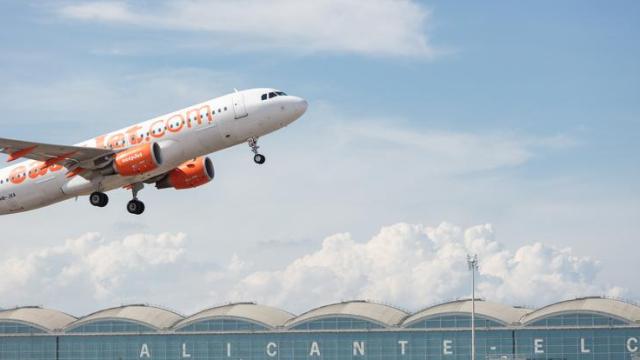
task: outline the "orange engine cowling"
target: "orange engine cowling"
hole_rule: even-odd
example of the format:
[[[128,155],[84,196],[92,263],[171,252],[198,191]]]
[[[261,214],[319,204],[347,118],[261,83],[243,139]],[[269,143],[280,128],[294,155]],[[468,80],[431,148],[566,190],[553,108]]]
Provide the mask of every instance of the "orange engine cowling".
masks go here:
[[[179,190],[193,188],[203,185],[211,181],[214,177],[214,169],[212,161],[207,157],[198,157],[198,158],[188,161],[182,164],[168,173],[169,174],[155,184],[158,189],[163,189],[172,187]]]
[[[130,148],[116,154],[113,163],[113,168],[116,173],[125,176],[134,176],[146,173],[159,167],[162,163],[162,159],[160,147],[157,143],[147,143]]]

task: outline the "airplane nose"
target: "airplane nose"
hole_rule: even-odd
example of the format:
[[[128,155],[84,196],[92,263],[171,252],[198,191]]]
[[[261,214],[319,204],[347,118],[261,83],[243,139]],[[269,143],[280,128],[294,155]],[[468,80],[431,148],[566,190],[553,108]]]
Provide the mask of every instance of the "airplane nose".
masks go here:
[[[302,99],[298,106],[301,110],[301,114],[304,114],[306,111],[308,107],[308,102],[306,100]]]
[[[303,115],[306,111],[308,107],[308,103],[305,99],[297,97],[295,97],[294,104],[295,113],[296,117],[297,118]]]

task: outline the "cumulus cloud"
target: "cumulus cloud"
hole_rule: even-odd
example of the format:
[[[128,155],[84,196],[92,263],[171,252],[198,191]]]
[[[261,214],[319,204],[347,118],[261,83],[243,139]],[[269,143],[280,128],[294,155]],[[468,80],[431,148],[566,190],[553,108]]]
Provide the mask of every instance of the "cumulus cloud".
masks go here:
[[[0,259],[0,306],[37,303],[60,308],[73,313],[134,301],[162,304],[190,312],[204,307],[231,301],[255,301],[300,312],[315,306],[347,299],[366,299],[390,303],[414,310],[429,304],[469,295],[469,273],[466,266],[466,253],[477,253],[480,258],[478,296],[503,303],[540,305],[566,298],[590,294],[623,295],[626,290],[598,283],[599,262],[595,259],[575,255],[570,248],[559,248],[538,243],[523,246],[513,251],[494,239],[494,229],[488,224],[474,226],[464,230],[447,222],[435,227],[398,223],[381,229],[378,234],[365,242],[357,241],[348,233],[333,234],[324,239],[320,248],[301,255],[275,269],[265,269],[253,259],[246,259],[234,254],[225,266],[197,262],[195,252],[190,250],[184,234],[131,235],[119,240],[108,240],[98,233],[89,233],[66,241],[63,245],[44,248],[25,256],[16,256]]]
[[[247,275],[231,292],[235,299],[254,298],[263,302],[300,310],[300,299],[307,300],[305,306],[322,304],[342,299],[369,299],[396,304],[413,309],[432,303],[469,295],[469,274],[466,264],[466,253],[477,253],[481,259],[478,284],[478,296],[505,303],[539,305],[565,298],[589,294],[621,295],[622,289],[598,284],[596,280],[600,264],[593,258],[576,256],[570,248],[559,248],[539,243],[524,246],[512,251],[495,240],[492,226],[488,224],[475,226],[465,230],[447,223],[434,227],[400,223],[386,227],[366,242],[356,242],[349,233],[338,234],[325,238],[320,249],[298,258],[289,264],[275,271],[257,271]]]
[[[278,0],[266,2],[257,0],[225,1],[189,1],[178,0],[174,1],[153,2],[147,6],[121,1],[114,2],[98,1],[66,5],[58,9],[60,15],[66,18],[88,21],[137,26],[159,29],[179,30],[211,33],[213,41],[222,42],[229,48],[278,48],[289,49],[299,52],[316,52],[321,51],[398,56],[435,56],[438,52],[430,43],[425,32],[430,16],[428,9],[412,0],[371,0],[367,1],[347,0],[323,0],[303,2],[294,0]]]
[[[145,291],[135,291],[136,287],[141,286],[142,279],[155,278],[156,271],[164,270],[166,266],[176,264],[185,254],[184,244],[186,235],[181,233],[152,235],[145,234],[131,235],[121,240],[108,241],[98,233],[87,233],[76,238],[66,240],[63,245],[48,247],[33,252],[25,256],[16,256],[0,260],[0,296],[3,300],[3,305],[14,303],[27,303],[64,302],[68,305],[78,301],[84,301],[88,305],[94,301],[107,302],[134,296],[147,292],[149,283],[140,288]]]

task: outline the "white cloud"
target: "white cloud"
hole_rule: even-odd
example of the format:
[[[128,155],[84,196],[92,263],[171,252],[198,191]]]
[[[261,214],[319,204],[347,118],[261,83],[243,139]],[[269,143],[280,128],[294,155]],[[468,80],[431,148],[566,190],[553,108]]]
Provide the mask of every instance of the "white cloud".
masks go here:
[[[9,302],[56,302],[61,301],[71,305],[82,300],[89,305],[94,301],[112,301],[122,295],[124,298],[141,294],[134,288],[140,284],[140,279],[150,277],[155,278],[154,273],[178,262],[185,254],[184,245],[186,236],[182,234],[165,234],[153,235],[141,234],[128,236],[119,241],[108,241],[97,233],[88,233],[76,238],[66,240],[63,245],[48,247],[35,251],[25,256],[15,256],[0,261],[0,296],[5,304]]]
[[[465,230],[445,222],[437,227],[399,223],[382,229],[379,233],[366,242],[357,242],[348,234],[338,234],[325,238],[320,249],[300,257],[276,271],[257,271],[245,276],[233,290],[233,296],[238,299],[249,298],[288,308],[300,309],[300,299],[306,299],[304,306],[319,305],[337,300],[355,298],[370,299],[396,304],[413,309],[429,304],[470,294],[469,275],[465,257],[467,253],[479,253],[480,259],[479,296],[506,303],[540,305],[560,299],[589,294],[621,295],[621,288],[599,285],[596,280],[600,264],[592,258],[575,256],[570,248],[558,248],[538,243],[524,246],[512,252],[493,239],[494,232],[490,224],[475,226]]]
[[[368,241],[358,242],[348,232],[331,235],[324,239],[320,248],[301,255],[271,270],[259,267],[236,255],[231,256],[224,267],[196,261],[197,253],[189,247],[184,234],[131,235],[119,240],[108,240],[98,233],[87,233],[58,246],[45,247],[25,256],[12,256],[0,260],[0,306],[38,303],[78,314],[121,303],[140,302],[157,303],[189,312],[228,301],[256,301],[296,311],[346,299],[370,299],[394,304],[411,309],[469,294],[469,273],[466,267],[466,254],[476,252],[480,257],[479,296],[509,304],[527,304],[540,305],[570,297],[591,294],[623,295],[625,289],[601,284],[597,279],[599,264],[597,260],[575,255],[569,248],[558,248],[538,243],[522,246],[513,252],[495,240],[493,227],[488,224],[463,229],[446,222],[436,227],[398,223],[384,228]]]
[[[64,15],[73,18],[88,20],[115,21],[118,22],[130,22],[135,21],[135,17],[130,11],[126,3],[120,2],[107,2],[95,1],[97,2],[83,3],[76,5],[68,5],[59,10]]]
[[[261,1],[257,0],[223,1],[185,1],[154,2],[148,6],[139,6],[123,1],[114,2],[98,1],[63,6],[59,10],[60,15],[67,18],[161,29],[192,31],[211,33],[212,41],[225,44],[226,48],[281,48],[301,52],[341,52],[397,56],[434,56],[438,52],[430,43],[425,32],[430,14],[428,9],[412,0],[328,0],[306,1],[287,0]]]

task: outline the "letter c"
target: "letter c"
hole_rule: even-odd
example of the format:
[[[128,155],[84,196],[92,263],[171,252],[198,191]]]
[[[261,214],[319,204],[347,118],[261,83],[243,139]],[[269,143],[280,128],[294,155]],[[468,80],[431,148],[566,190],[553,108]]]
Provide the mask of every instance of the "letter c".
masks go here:
[[[632,353],[638,352],[638,338],[632,337],[628,339],[626,344],[627,346],[627,350]]]
[[[275,357],[277,354],[277,344],[272,342],[269,342],[267,345],[266,352],[269,357]]]

